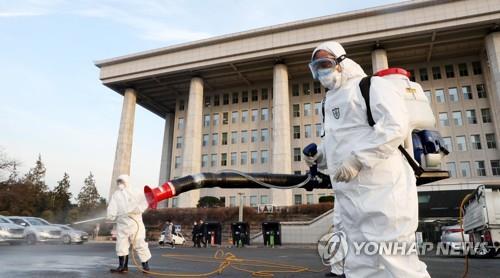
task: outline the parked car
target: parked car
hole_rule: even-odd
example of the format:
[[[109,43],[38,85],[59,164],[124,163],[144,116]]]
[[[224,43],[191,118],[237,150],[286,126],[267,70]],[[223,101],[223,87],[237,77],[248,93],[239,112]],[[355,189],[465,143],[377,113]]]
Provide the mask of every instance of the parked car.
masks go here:
[[[63,243],[68,244],[75,243],[79,244],[83,244],[84,242],[88,241],[89,236],[88,233],[80,230],[77,230],[73,228],[66,225],[58,224],[54,224],[52,225],[62,229],[62,239]]]
[[[183,245],[185,242],[186,241],[182,233],[175,231],[172,235],[172,240],[175,245]],[[159,245],[161,245],[161,247],[164,243],[165,233],[163,230],[159,238]]]
[[[11,221],[7,218],[3,216],[0,215],[0,242],[4,242],[8,243],[12,245],[24,243],[25,241],[25,228],[22,226],[16,224]]]
[[[454,225],[450,226],[444,226],[440,229],[442,230],[441,241],[444,245],[449,246],[452,250],[456,251],[463,252],[464,248],[465,245],[468,244],[469,240],[469,235],[464,233],[463,229],[458,225]],[[463,240],[462,238],[462,233],[464,236]]]
[[[62,229],[59,228],[52,225],[44,219],[33,217],[9,216],[8,219],[17,224],[25,228],[25,236],[27,244],[35,244],[38,242],[62,242]]]

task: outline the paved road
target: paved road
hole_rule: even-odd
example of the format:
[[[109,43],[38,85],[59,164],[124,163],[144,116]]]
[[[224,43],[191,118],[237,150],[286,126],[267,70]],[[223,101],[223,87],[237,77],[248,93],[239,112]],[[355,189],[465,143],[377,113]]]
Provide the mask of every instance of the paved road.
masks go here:
[[[82,245],[74,245],[68,246],[60,245],[14,246],[0,245],[0,277],[114,277],[118,276],[109,274],[109,268],[116,267],[117,260],[114,253],[114,243],[89,243]],[[268,260],[277,263],[281,263],[320,269],[322,266],[314,249],[300,248],[290,248],[269,249],[265,248],[222,249],[226,252],[233,252],[238,258]],[[162,256],[162,254],[192,255],[201,256],[206,260],[210,260],[216,250],[215,248],[199,249],[186,248],[164,249],[152,246],[153,259],[151,261],[151,267],[158,271],[199,273],[211,271],[216,267],[218,263],[196,263],[178,260]],[[463,269],[463,257],[445,257],[427,256],[422,258],[427,263],[430,274],[435,278],[460,277]],[[500,257],[493,259],[470,259],[470,277],[500,277]],[[250,274],[231,269],[227,269],[223,274],[215,277],[250,277]],[[322,277],[323,273],[307,273],[281,274],[275,277]],[[140,273],[132,266],[127,277],[146,277],[151,276]]]

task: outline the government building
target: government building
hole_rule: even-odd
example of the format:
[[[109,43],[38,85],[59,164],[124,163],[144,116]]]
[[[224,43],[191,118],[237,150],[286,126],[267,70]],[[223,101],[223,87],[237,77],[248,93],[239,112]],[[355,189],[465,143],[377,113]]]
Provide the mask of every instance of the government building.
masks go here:
[[[412,1],[293,22],[196,41],[95,62],[100,69],[100,78],[103,84],[124,97],[113,172],[113,181],[120,173],[130,173],[130,167],[135,108],[138,104],[165,120],[159,183],[189,174],[234,169],[246,172],[261,172],[305,174],[307,168],[301,156],[301,149],[311,142],[319,143],[322,130],[320,122],[321,102],[325,95],[325,89],[312,79],[308,67],[312,51],[321,41],[336,40],[343,44],[349,57],[360,64],[368,75],[387,67],[400,67],[409,70],[413,80],[422,85],[436,116],[436,129],[439,130],[450,153],[442,163],[442,168],[450,171],[451,178],[419,187],[419,191],[460,190],[473,188],[482,183],[500,183],[500,0],[474,0],[452,1],[432,1]],[[331,190],[316,190],[309,192],[302,189],[285,190],[227,189],[212,188],[192,191],[164,202],[163,207],[195,207],[201,196],[217,196],[228,206],[239,206],[239,193],[243,193],[242,200],[247,207],[268,204],[279,206],[317,203],[320,197],[332,194]]]

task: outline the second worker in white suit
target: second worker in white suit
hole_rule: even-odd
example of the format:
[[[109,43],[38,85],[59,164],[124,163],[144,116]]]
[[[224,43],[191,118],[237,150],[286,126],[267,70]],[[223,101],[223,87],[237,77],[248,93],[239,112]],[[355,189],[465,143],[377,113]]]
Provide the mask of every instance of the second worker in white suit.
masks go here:
[[[402,254],[390,255],[377,253],[373,255],[355,252],[354,243],[384,242],[413,243],[418,223],[418,206],[416,182],[413,170],[397,148],[409,133],[407,112],[401,95],[390,82],[379,77],[371,77],[370,106],[376,124],[372,127],[368,124],[366,104],[359,88],[359,81],[366,75],[358,64],[346,57],[345,49],[337,42],[327,42],[318,46],[313,52],[310,67],[314,78],[320,81],[323,86],[328,89],[324,102],[323,137],[316,156],[304,158],[309,165],[317,163],[319,169],[330,175],[335,196],[334,229],[345,232],[349,249],[344,260],[333,265],[329,276],[344,275],[349,278],[405,277],[403,278],[430,277],[424,263],[419,260],[417,254]]]
[[[119,266],[115,269],[111,269],[111,272],[118,273],[128,272],[128,258],[130,245],[133,242],[134,251],[136,251],[138,256],[141,261],[143,270],[149,271],[149,266],[148,262],[151,256],[148,244],[145,240],[145,227],[142,218],[142,213],[147,209],[148,205],[144,195],[141,191],[135,190],[129,185],[129,175],[120,175],[117,179],[117,184],[118,188],[113,194],[109,203],[107,211],[107,218],[112,221],[116,221],[116,230],[117,234],[116,243],[116,252],[119,259]]]

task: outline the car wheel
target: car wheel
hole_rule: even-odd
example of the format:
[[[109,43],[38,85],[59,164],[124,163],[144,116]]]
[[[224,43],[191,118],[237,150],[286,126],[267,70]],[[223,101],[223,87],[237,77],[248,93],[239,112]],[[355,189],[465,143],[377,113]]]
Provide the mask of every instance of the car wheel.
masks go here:
[[[482,258],[488,258],[495,257],[496,255],[496,251],[494,248],[490,248],[482,244],[481,243],[475,251],[475,257]]]
[[[71,244],[71,238],[70,237],[66,235],[66,236],[63,237],[63,243],[66,244]]]
[[[26,241],[28,245],[33,245],[37,243],[36,236],[33,234],[29,234],[28,236],[27,234]]]

